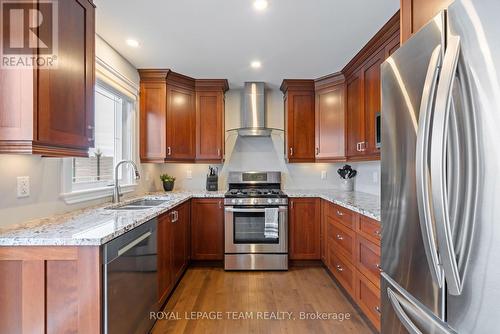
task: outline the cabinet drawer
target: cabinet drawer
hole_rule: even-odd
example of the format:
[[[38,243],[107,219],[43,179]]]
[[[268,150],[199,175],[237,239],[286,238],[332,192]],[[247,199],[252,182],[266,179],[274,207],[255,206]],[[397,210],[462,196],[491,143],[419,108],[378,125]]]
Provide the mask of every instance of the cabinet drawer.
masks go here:
[[[364,238],[357,234],[356,241],[356,265],[359,271],[363,273],[370,281],[378,287],[380,287],[380,247],[372,242]]]
[[[362,215],[361,214],[357,224],[356,231],[364,237],[380,246],[381,234],[381,226],[380,222]]]
[[[360,272],[358,271],[355,278],[355,299],[358,305],[378,330],[380,331],[381,309],[381,305],[380,290],[371,282]]]
[[[354,262],[355,233],[346,227],[335,222],[330,220],[327,226],[327,239],[329,244],[331,243],[335,249],[335,251],[340,253],[346,257],[349,261]]]
[[[341,284],[344,288],[350,295],[354,295],[355,269],[353,265],[343,257],[340,254],[336,253],[334,247],[329,247],[329,257],[330,269],[335,277]]]
[[[347,227],[354,230],[355,226],[355,222],[357,217],[356,213],[352,211],[332,203],[327,203],[325,215],[333,219]]]

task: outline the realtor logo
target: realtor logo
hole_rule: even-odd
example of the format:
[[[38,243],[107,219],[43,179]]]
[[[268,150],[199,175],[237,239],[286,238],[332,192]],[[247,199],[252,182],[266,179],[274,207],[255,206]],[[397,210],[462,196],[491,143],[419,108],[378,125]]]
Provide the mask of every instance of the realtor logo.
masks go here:
[[[35,3],[30,0],[0,0],[0,13],[2,21],[1,30],[1,68],[55,68],[57,65],[57,33],[58,21],[57,0],[40,0]]]

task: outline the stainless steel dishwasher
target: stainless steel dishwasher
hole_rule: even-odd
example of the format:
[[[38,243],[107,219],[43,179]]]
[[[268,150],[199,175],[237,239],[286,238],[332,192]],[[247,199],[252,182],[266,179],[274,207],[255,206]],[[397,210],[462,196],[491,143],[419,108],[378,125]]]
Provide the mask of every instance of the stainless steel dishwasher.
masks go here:
[[[111,241],[104,245],[104,332],[110,334],[121,333],[148,333],[154,324],[154,320],[150,319],[150,312],[158,312],[157,247],[157,219],[155,218]]]

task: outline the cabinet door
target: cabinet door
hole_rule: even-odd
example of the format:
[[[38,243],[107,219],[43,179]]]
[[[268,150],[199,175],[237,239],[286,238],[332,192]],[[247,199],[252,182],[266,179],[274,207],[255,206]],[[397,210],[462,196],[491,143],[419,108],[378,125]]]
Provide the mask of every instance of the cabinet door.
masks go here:
[[[347,157],[354,157],[363,155],[363,153],[360,149],[360,143],[364,142],[364,118],[362,98],[362,85],[361,72],[357,71],[348,79],[347,88]]]
[[[344,138],[345,134],[344,86],[344,84],[340,84],[333,87],[321,90],[316,93],[316,106],[315,111],[316,115],[315,119],[316,125],[316,159],[323,160],[345,160],[345,142]]]
[[[287,111],[288,115],[287,120],[288,151],[287,151],[289,162],[313,162],[315,158],[315,122],[314,99],[314,91],[294,91],[288,93],[287,102]]]
[[[446,9],[454,0],[401,0],[401,42],[403,43],[427,23],[431,20],[442,10]]]
[[[223,260],[224,256],[224,232],[223,199],[192,199],[191,216],[191,260]]]
[[[376,148],[376,116],[381,110],[381,87],[380,66],[384,60],[385,50],[383,49],[368,60],[368,62],[363,67],[363,98],[365,122],[365,137],[364,144],[361,145],[361,149],[365,155],[373,155],[380,154],[380,148]]]
[[[190,202],[186,202],[174,209],[175,215],[171,224],[172,228],[171,251],[171,271],[174,284],[179,280],[187,266],[188,260],[188,237],[190,217]]]
[[[320,239],[320,221],[321,217],[320,200],[316,198],[294,198],[290,200],[290,216],[289,223],[290,227],[289,244],[289,256],[291,260],[318,260],[321,258]]]
[[[167,85],[167,160],[195,160],[195,120],[196,116],[195,103],[195,94],[194,90],[179,87],[172,85]]]
[[[58,69],[37,69],[38,83],[37,101],[38,133],[38,140],[42,143],[60,147],[73,147],[80,148],[85,151],[94,144],[94,67],[95,57],[94,6],[86,0],[68,0],[58,2]]]
[[[165,299],[173,285],[172,282],[173,282],[171,266],[171,236],[172,228],[171,224],[172,212],[168,212],[158,217],[158,267],[159,303],[161,304]]]
[[[223,115],[224,97],[222,92],[206,91],[201,91],[196,93],[196,152],[196,160],[211,160],[222,161],[223,157],[224,138],[223,137],[224,125],[223,123],[224,119]]]
[[[149,82],[145,81],[141,82],[140,115],[140,153],[141,161],[146,162],[164,162],[166,155],[166,86],[165,82]]]

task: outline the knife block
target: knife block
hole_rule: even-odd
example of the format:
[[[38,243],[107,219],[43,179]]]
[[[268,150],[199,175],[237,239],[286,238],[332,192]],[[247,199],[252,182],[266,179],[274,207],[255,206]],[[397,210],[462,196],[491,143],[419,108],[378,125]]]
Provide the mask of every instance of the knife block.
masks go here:
[[[218,189],[218,175],[207,175],[206,186],[206,190],[209,191],[217,191]]]

